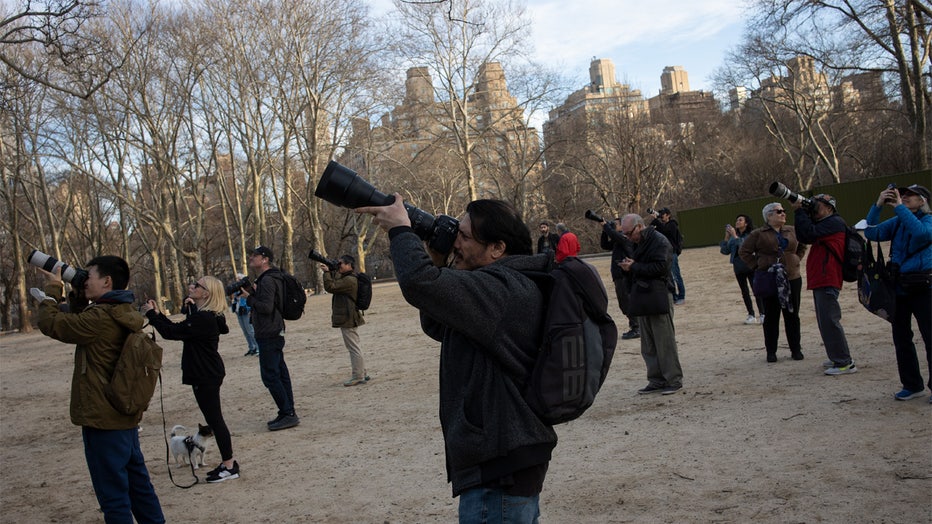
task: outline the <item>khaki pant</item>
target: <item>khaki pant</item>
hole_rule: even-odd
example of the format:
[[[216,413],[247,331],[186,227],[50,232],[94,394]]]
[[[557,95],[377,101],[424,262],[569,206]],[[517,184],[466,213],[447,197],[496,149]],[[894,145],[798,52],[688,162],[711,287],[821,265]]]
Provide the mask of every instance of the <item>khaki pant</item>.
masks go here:
[[[341,331],[345,345],[349,353],[352,367],[352,378],[363,379],[366,377],[366,370],[359,342],[359,336],[356,327],[349,328],[343,327]]]

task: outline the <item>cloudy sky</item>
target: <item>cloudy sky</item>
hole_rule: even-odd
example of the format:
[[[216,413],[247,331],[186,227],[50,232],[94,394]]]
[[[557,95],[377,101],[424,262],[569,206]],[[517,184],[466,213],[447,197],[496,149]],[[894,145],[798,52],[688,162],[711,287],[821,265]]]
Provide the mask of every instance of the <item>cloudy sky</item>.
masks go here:
[[[742,33],[743,1],[739,0],[526,0],[528,15],[533,22],[532,27],[535,53],[539,61],[559,67],[581,87],[588,83],[588,67],[593,57],[611,59],[615,65],[618,80],[642,91],[643,96],[650,97],[659,92],[661,74],[665,66],[680,65],[688,72],[691,89],[712,90],[711,74],[722,62],[725,52],[738,44]],[[369,0],[376,14],[392,9],[391,0]]]

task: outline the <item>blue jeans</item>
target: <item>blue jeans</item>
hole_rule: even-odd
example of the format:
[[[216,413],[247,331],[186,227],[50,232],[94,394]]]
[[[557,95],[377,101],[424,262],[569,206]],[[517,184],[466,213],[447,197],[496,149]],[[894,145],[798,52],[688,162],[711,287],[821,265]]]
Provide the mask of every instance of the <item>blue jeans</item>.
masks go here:
[[[841,310],[838,301],[840,289],[831,287],[812,289],[814,300],[814,307],[818,326],[828,358],[838,366],[846,366],[852,363],[851,357],[844,330],[841,324]]]
[[[258,351],[259,348],[254,335],[254,328],[250,321],[250,315],[241,315],[237,314],[238,321],[248,345],[248,350],[252,352]]]
[[[104,430],[87,427],[82,427],[85,456],[95,493],[107,524],[132,524],[134,516],[137,523],[164,523],[165,519],[158,499],[148,473],[138,439],[138,428],[123,430]]]
[[[671,270],[671,275],[673,283],[675,287],[673,294],[673,301],[685,299],[685,287],[678,261],[678,255],[674,253],[672,257]]]
[[[462,492],[459,497],[459,524],[538,524],[540,515],[539,508],[539,495],[528,497],[506,495],[502,489],[474,488]]]
[[[278,415],[293,415],[295,411],[292,385],[288,368],[283,357],[283,351],[285,340],[283,335],[271,338],[257,339],[259,351],[260,375],[263,383],[269,391],[278,408]]]

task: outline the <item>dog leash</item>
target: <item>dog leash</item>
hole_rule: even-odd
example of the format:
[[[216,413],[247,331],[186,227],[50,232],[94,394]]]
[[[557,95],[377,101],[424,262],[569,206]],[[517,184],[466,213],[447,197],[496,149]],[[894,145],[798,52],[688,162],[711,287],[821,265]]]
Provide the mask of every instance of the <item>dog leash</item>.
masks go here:
[[[185,443],[189,456],[189,465],[194,481],[188,485],[179,485],[173,478],[170,460],[170,447],[165,416],[162,379],[161,372],[159,372],[159,396],[162,419],[163,433],[165,444],[165,461],[170,480],[174,486],[184,489],[190,488],[199,483],[200,480],[195,471],[193,461],[191,458],[191,452],[196,445],[203,453],[204,448],[194,443],[193,438],[189,436],[185,438]]]

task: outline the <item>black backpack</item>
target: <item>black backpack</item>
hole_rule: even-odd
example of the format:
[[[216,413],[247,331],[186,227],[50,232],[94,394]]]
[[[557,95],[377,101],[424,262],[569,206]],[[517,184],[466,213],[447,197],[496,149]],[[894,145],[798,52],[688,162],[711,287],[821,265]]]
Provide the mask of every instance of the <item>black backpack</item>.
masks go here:
[[[847,282],[857,282],[863,269],[863,262],[865,250],[865,240],[856,229],[846,225],[844,244],[844,252],[842,257],[826,245],[827,251],[841,264],[843,281]]]
[[[280,275],[283,285],[283,297],[281,311],[282,317],[286,320],[298,320],[303,314],[307,298],[304,288],[294,276],[284,271],[280,271]]]
[[[357,283],[356,309],[362,311],[367,310],[371,304],[372,294],[372,289],[371,276],[361,272],[356,274]]]
[[[540,288],[546,300],[546,310],[543,327],[543,338],[538,357],[531,375],[525,387],[524,396],[529,405],[542,420],[549,424],[558,424],[576,419],[591,406],[607,375],[617,342],[617,327],[607,312],[608,296],[600,276],[594,267],[575,257],[569,257],[548,273],[525,272]]]

